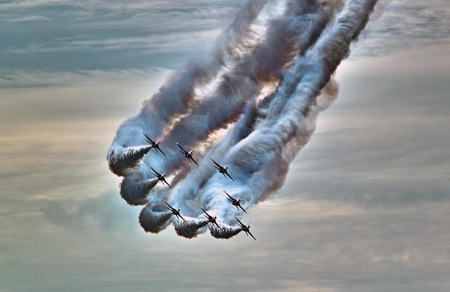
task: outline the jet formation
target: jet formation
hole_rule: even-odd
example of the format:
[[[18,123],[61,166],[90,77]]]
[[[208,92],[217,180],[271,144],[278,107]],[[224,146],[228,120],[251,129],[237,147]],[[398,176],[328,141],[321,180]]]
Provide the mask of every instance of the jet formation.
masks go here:
[[[234,183],[235,181],[228,172],[228,166],[222,166],[211,158],[211,160],[214,164],[213,166],[225,177],[230,178]],[[242,207],[240,198],[234,198],[224,190],[223,192],[229,197],[225,198],[234,206],[247,214],[247,211]],[[159,144],[160,144],[159,140],[154,141],[144,133],[143,133],[145,137],[151,148],[167,157],[167,156],[160,148]],[[196,162],[192,156],[193,150],[187,151],[177,142],[177,146],[182,150],[179,150],[189,161],[195,163],[199,167],[201,166]],[[224,228],[220,227],[216,220],[217,218],[216,216],[212,216],[206,212],[203,208],[201,208],[208,222],[217,227],[224,232]],[[162,174],[158,173],[150,164],[150,167],[157,179],[172,189],[174,188],[166,181],[165,177],[165,173]],[[168,202],[164,201],[170,211],[174,215],[180,220],[183,220],[186,224],[187,222],[180,213],[180,209],[173,208]],[[258,240],[249,232],[250,224],[247,226],[242,223],[236,216],[234,216],[240,229],[245,232],[247,236],[250,235],[253,239]]]

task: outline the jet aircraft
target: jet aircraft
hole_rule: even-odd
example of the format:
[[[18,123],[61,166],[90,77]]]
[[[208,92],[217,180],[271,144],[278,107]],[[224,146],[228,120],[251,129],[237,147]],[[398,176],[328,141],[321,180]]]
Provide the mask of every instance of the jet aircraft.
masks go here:
[[[147,141],[157,153],[158,151],[160,152],[165,156],[167,157],[167,155],[160,149],[159,144],[160,143],[158,139],[156,142],[154,141],[150,138],[144,133],[143,133],[147,140]]]
[[[224,177],[227,176],[232,180],[235,181],[228,173],[227,171],[228,167],[227,166],[223,166],[223,167],[216,162],[211,158],[212,161],[215,165],[214,166],[218,171],[224,175]]]
[[[229,198],[226,199],[230,202],[231,202],[232,205],[236,206],[237,209],[241,209],[246,213],[248,212],[242,207],[240,203],[240,199],[237,199],[237,200],[232,197],[225,191],[223,191]]]
[[[177,143],[178,147],[181,149],[180,152],[183,153],[186,158],[188,158],[188,160],[194,162],[197,166],[201,166],[193,159],[192,154],[192,149],[191,151],[187,151],[182,147],[180,146],[178,142]]]
[[[223,228],[222,228],[217,224],[216,219],[218,217],[214,216],[216,217],[213,217],[206,212],[203,208],[201,208],[202,210],[205,214],[204,216],[208,219],[210,223],[214,224],[221,230],[223,230]]]
[[[158,181],[160,181],[164,183],[172,189],[172,186],[168,183],[167,182],[165,179],[165,174],[160,174],[155,170],[153,169],[151,165],[150,166],[150,167],[157,177],[158,179]]]
[[[169,209],[173,214],[174,215],[178,218],[181,218],[183,221],[187,223],[187,221],[182,217],[180,213],[180,209],[176,209],[174,208],[165,201],[164,201],[166,205],[167,205]]]
[[[238,222],[238,224],[242,231],[244,231],[246,233],[247,237],[249,233],[250,235],[255,241],[257,240],[251,233],[249,229],[250,229],[250,224],[247,226],[242,223],[236,216],[234,216],[235,218]]]

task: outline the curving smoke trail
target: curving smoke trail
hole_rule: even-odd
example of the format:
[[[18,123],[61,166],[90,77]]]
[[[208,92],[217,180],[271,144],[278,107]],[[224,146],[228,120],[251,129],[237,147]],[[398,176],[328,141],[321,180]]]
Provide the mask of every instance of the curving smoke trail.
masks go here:
[[[111,171],[120,176],[128,175],[127,163],[139,163],[142,157],[138,157],[135,161],[130,160],[128,147],[141,145],[146,142],[141,132],[146,132],[153,138],[159,137],[171,121],[184,114],[195,104],[195,89],[206,86],[215,79],[226,64],[238,61],[241,54],[239,48],[245,40],[250,38],[250,27],[268,1],[249,1],[235,18],[233,22],[218,39],[211,54],[204,59],[190,62],[185,69],[178,72],[170,78],[150,100],[146,101],[139,115],[127,121],[121,125],[111,146],[107,157]],[[121,160],[128,160],[125,165]]]
[[[172,222],[179,236],[191,238],[209,229],[214,238],[229,238],[242,231],[234,217],[242,218],[243,211],[230,204],[222,190],[241,200],[241,205],[246,209],[277,191],[283,184],[292,161],[314,132],[317,116],[337,98],[338,86],[332,76],[340,62],[348,56],[351,44],[364,28],[377,0],[288,0],[280,1],[249,2],[222,36],[211,56],[203,65],[190,65],[190,69],[177,74],[151,99],[146,102],[140,114],[124,123],[119,129],[107,156],[112,172],[125,177],[121,185],[121,195],[130,205],[146,204],[139,217],[140,225],[148,232],[158,233]],[[143,131],[156,138],[161,137],[168,157],[150,151],[150,146],[137,146],[144,144]],[[152,174],[149,165],[154,165],[158,172],[167,172],[174,188],[158,187],[152,191],[158,181]],[[177,142],[196,151],[194,155],[201,167],[194,166],[178,152]],[[223,177],[212,165],[210,158],[227,165],[235,182]],[[164,201],[179,209],[187,223],[172,216]],[[222,230],[207,219],[200,207],[217,220]],[[198,94],[207,88],[207,94]]]
[[[190,148],[202,143],[206,143],[217,130],[225,128],[239,119],[247,103],[259,96],[265,85],[275,87],[280,84],[283,77],[282,71],[288,68],[299,54],[303,54],[310,43],[314,43],[320,35],[321,30],[335,10],[331,9],[321,10],[319,4],[315,2],[302,2],[297,7],[286,9],[281,16],[268,21],[267,29],[258,46],[243,56],[240,61],[233,69],[222,75],[215,91],[201,102],[186,116],[179,120],[163,139],[167,143],[173,145],[180,140],[184,145]],[[184,170],[174,179],[174,184],[178,183],[190,170],[186,167],[189,161],[183,160],[169,159],[164,161],[166,171],[173,171],[183,166]],[[175,149],[175,153],[170,153],[176,155],[177,149]]]

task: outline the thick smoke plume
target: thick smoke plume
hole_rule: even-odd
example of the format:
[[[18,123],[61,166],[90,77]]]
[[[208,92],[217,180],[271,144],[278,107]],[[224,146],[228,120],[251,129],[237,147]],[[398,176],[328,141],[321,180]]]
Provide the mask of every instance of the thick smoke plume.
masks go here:
[[[229,238],[242,231],[234,217],[241,218],[245,212],[231,204],[224,190],[234,198],[239,199],[242,207],[247,209],[275,192],[283,186],[291,161],[312,136],[319,113],[328,107],[337,98],[338,86],[332,77],[339,63],[348,56],[351,44],[364,28],[377,0],[282,0],[276,1],[249,1],[240,11],[233,22],[218,39],[211,54],[203,59],[191,61],[186,67],[175,74],[161,87],[159,92],[145,102],[141,112],[121,125],[107,155],[111,171],[124,178],[121,185],[121,195],[130,205],[145,205],[139,217],[140,224],[147,232],[158,233],[172,222],[178,235],[191,238],[209,229],[214,238]],[[225,177],[215,169],[210,158],[227,167],[235,182]],[[160,148],[166,153],[167,157],[153,150],[146,141],[144,132],[152,139],[161,141]],[[177,142],[188,151],[193,149],[193,156],[200,165],[195,165],[181,154]],[[159,183],[152,168],[165,176],[173,189]],[[215,219],[220,228],[208,220],[201,208]],[[174,216],[167,204],[180,211],[181,218]]]

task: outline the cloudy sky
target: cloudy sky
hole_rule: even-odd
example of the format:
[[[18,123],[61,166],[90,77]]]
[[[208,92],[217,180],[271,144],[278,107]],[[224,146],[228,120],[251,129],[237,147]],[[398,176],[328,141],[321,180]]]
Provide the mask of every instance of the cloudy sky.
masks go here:
[[[218,240],[206,234],[190,240],[179,237],[170,229],[157,235],[144,233],[136,220],[141,208],[128,206],[120,197],[118,185],[121,181],[107,169],[106,154],[118,126],[126,119],[138,113],[143,101],[151,96],[171,73],[180,68],[191,58],[202,56],[211,48],[213,41],[232,20],[242,3],[236,0],[126,1],[7,0],[0,2],[0,236],[0,291],[303,291],[307,292],[400,291],[450,291],[450,285],[450,138],[449,93],[450,89],[450,8],[446,0],[395,0],[382,2],[358,43],[352,46],[352,56],[338,67],[336,78],[340,85],[339,97],[332,106],[319,117],[316,133],[291,166],[286,184],[276,195],[250,209],[243,222],[252,222],[252,232],[258,239],[257,243],[241,233],[229,240]]]

